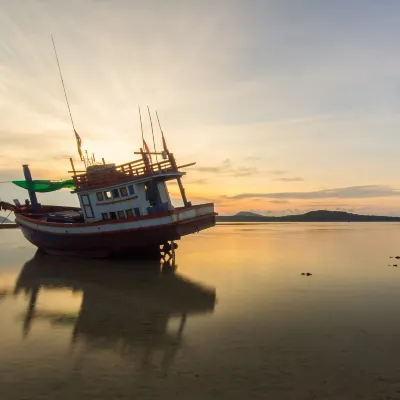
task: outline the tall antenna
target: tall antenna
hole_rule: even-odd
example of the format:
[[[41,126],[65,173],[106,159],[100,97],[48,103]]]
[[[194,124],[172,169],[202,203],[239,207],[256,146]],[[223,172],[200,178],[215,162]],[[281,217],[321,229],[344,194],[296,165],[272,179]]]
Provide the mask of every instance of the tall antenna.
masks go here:
[[[163,133],[160,122],[157,110],[156,112],[156,115],[158,123],[160,130],[161,133],[163,134]]]
[[[52,40],[55,54],[59,71],[62,84],[68,109],[71,121],[72,126],[74,131],[75,137],[77,144],[78,153],[82,162],[84,159],[81,149],[81,140],[79,135],[76,131],[73,120],[71,110],[69,104],[65,87],[58,57],[54,40],[53,36],[51,35]],[[86,168],[86,164],[85,162],[85,166]]]
[[[143,128],[141,115],[140,106],[138,106],[139,113],[140,119],[141,128],[142,140],[142,144],[144,147],[144,139]]]
[[[166,159],[168,154],[169,154],[168,148],[166,142],[163,131],[162,130],[160,122],[158,115],[158,113],[156,110],[156,114],[159,126],[161,132],[163,147],[163,158]]]
[[[89,151],[85,150],[86,155],[87,165],[90,166],[91,164],[90,158],[89,157],[88,152]]]
[[[151,125],[152,136],[153,140],[154,151],[156,156],[156,160],[158,164],[158,159],[156,147],[155,142],[153,126],[152,121],[151,114],[149,108],[149,106],[147,106],[148,111]]]
[[[71,121],[73,129],[74,129],[75,132],[75,128],[72,116],[71,110],[69,104],[65,87],[62,74],[58,57],[54,40],[53,36],[51,35],[52,40],[56,58],[60,75],[61,80],[64,92],[67,105]]]
[[[140,111],[140,106],[138,106],[139,110],[140,125],[140,129],[142,132],[142,144],[144,147],[144,141],[143,128],[142,119],[142,115]]]

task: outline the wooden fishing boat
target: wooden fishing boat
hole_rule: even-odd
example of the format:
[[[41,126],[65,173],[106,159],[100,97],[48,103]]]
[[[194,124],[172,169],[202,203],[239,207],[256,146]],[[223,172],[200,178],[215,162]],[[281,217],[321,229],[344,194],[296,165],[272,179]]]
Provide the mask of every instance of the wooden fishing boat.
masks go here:
[[[78,256],[103,257],[126,254],[146,254],[159,252],[161,245],[171,249],[170,242],[174,242],[189,234],[214,226],[216,214],[212,203],[193,205],[187,200],[181,177],[185,174],[177,164],[173,154],[169,152],[160,153],[164,158],[161,162],[150,163],[150,155],[140,150],[141,159],[120,165],[101,163],[91,163],[83,173],[76,172],[72,159],[72,180],[67,182],[68,186],[75,188],[71,193],[78,196],[80,208],[45,205],[39,204],[36,197],[37,186],[44,182],[32,180],[28,166],[24,165],[25,180],[23,186],[28,189],[31,200],[22,205],[0,202],[0,208],[15,211],[15,221],[20,227],[25,238],[40,249],[50,254]],[[170,181],[177,181],[183,203],[182,207],[173,207],[167,184]]]
[[[187,199],[181,179],[184,174],[181,169],[195,163],[178,166],[173,155],[168,149],[158,116],[157,117],[162,137],[163,152],[156,151],[150,111],[148,108],[153,137],[154,153],[150,151],[144,139],[141,115],[139,109],[143,146],[137,154],[141,156],[136,160],[118,166],[113,163],[96,162],[95,157],[83,156],[81,148],[81,138],[75,129],[55,46],[53,39],[54,48],[69,114],[80,158],[86,168],[82,171],[77,171],[71,157],[72,179],[63,182],[33,181],[28,165],[23,165],[25,181],[12,181],[16,184],[28,190],[30,199],[21,205],[17,200],[14,205],[0,201],[0,209],[14,211],[16,216],[15,221],[20,227],[26,239],[48,254],[77,256],[104,257],[126,254],[158,254],[162,245],[164,253],[176,249],[175,241],[186,235],[214,226],[216,214],[212,203],[193,205]],[[71,193],[78,196],[80,208],[40,205],[37,200],[36,193],[58,190],[64,188],[74,189]],[[168,181],[177,181],[183,203],[183,207],[173,207],[167,185]],[[155,155],[156,163],[151,159]]]

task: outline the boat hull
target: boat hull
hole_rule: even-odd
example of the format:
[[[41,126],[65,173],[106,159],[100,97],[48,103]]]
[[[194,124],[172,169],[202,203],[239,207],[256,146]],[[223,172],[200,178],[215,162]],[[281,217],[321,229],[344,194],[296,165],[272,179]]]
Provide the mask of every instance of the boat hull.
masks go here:
[[[192,218],[182,219],[177,218],[171,219],[172,222],[161,225],[146,226],[129,229],[125,229],[123,224],[116,230],[97,232],[85,232],[85,228],[79,233],[70,233],[71,228],[66,228],[62,233],[60,228],[56,233],[53,227],[62,225],[49,223],[38,225],[36,221],[25,217],[17,216],[16,220],[20,226],[22,232],[26,239],[41,250],[49,254],[57,255],[87,257],[108,257],[122,255],[147,256],[151,255],[160,256],[160,246],[170,241],[177,241],[183,236],[209,228],[215,225],[215,213],[208,213],[204,215],[200,214]]]

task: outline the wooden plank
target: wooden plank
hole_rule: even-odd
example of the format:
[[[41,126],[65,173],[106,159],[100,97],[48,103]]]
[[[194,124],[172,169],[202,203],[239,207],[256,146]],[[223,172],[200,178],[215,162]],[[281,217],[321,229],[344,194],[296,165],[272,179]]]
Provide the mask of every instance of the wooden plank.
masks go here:
[[[196,163],[197,162],[192,162],[194,163],[191,163],[183,165],[177,167],[179,170],[179,168],[183,168],[195,165]]]

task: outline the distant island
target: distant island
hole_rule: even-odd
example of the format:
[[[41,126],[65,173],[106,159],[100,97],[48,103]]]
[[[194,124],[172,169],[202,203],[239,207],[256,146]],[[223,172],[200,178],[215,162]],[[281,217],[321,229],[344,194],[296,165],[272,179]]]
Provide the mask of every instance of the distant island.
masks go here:
[[[400,221],[400,217],[379,216],[371,215],[361,215],[339,211],[316,210],[318,211],[311,211],[303,214],[279,216],[274,217],[272,216],[264,216],[251,212],[242,211],[232,216],[216,216],[216,222],[391,222]]]

